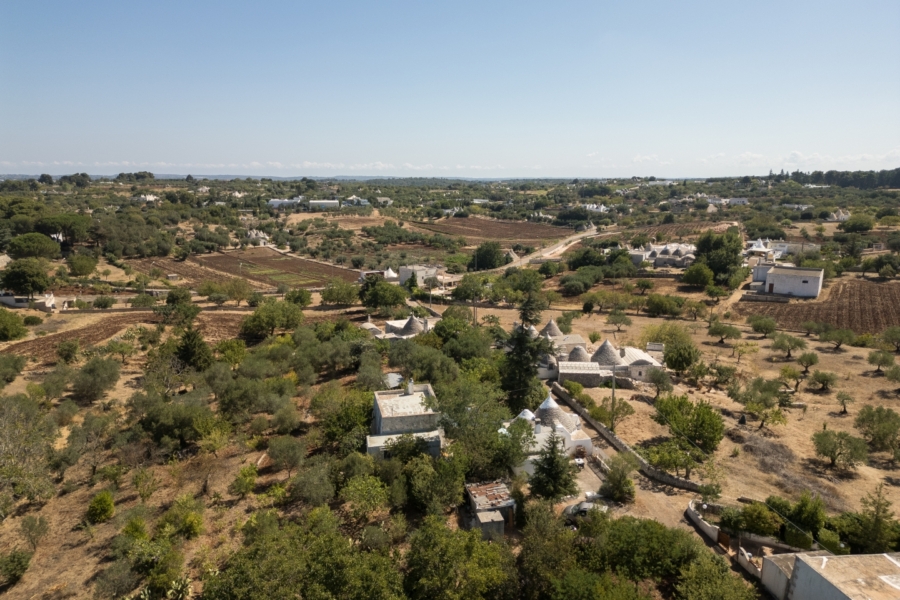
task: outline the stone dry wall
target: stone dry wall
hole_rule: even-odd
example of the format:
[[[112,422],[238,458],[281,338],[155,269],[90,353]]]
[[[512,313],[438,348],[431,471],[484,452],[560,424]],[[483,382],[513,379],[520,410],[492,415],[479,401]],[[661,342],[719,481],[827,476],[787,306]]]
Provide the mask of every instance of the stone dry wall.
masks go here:
[[[649,478],[664,484],[694,492],[699,492],[700,485],[692,481],[666,473],[650,465],[644,458],[639,455],[627,444],[605,426],[591,417],[583,406],[579,403],[562,387],[558,383],[554,382],[551,387],[554,394],[564,402],[586,422],[598,431],[603,438],[620,452],[629,453],[638,461],[640,471]]]

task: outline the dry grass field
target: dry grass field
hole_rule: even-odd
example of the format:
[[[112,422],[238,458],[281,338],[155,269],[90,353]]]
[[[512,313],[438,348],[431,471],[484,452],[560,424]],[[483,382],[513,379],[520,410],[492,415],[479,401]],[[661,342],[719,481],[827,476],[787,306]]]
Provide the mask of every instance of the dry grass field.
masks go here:
[[[711,230],[717,233],[721,233],[737,223],[732,222],[715,222],[700,221],[696,222],[665,224],[629,228],[622,231],[622,236],[626,239],[640,233],[645,234],[652,238],[662,234],[664,241],[689,241],[695,239],[705,231]]]
[[[551,241],[561,239],[573,234],[574,230],[542,224],[524,221],[518,222],[501,221],[472,217],[467,218],[447,218],[432,222],[416,222],[411,224],[416,228],[453,237],[464,237],[469,245],[476,245],[484,241],[498,241],[502,244],[520,243],[533,245]]]
[[[874,372],[866,360],[868,349],[850,347],[835,353],[831,345],[819,343],[811,337],[808,350],[818,353],[820,361],[816,369],[838,373],[839,381],[835,389],[823,395],[802,383],[794,402],[808,404],[806,409],[786,409],[788,425],[759,429],[759,422],[751,419],[743,426],[737,424],[743,407],[730,399],[724,390],[706,387],[699,391],[686,384],[677,383],[675,393],[686,394],[694,400],[704,399],[722,410],[730,437],[724,438],[714,458],[724,474],[723,497],[732,503],[739,495],[762,499],[773,493],[795,499],[807,488],[819,492],[832,510],[858,510],[860,499],[884,482],[887,495],[896,505],[900,505],[900,470],[892,465],[886,452],[871,454],[869,463],[852,471],[828,470],[816,455],[810,437],[826,424],[829,429],[860,435],[853,425],[854,416],[862,405],[884,406],[900,411],[899,387]],[[795,364],[770,349],[771,342],[743,327],[745,340],[759,344],[759,352],[744,357],[738,365],[729,344],[720,345],[706,334],[705,323],[679,320],[688,329],[707,363],[719,362],[738,366],[740,377],[749,378],[759,376],[776,379],[783,364]],[[619,434],[627,443],[636,444],[668,434],[666,429],[652,421],[652,387],[632,391],[618,390],[616,395],[627,399],[636,412],[619,426]],[[602,335],[596,345],[588,344],[589,353],[607,337],[614,345],[636,345],[644,328],[667,320],[630,315],[634,324],[621,333],[604,323],[605,315],[596,314],[573,320],[572,331],[587,340],[592,331]],[[518,318],[517,310],[504,308],[478,308],[478,317],[496,315],[507,330]],[[668,515],[680,515],[689,495],[657,489],[646,491],[668,497]],[[840,390],[850,393],[854,399],[849,415],[842,415],[835,396]],[[610,394],[610,389],[585,390],[597,401]],[[543,313],[543,322],[561,315],[562,310],[554,309]],[[636,503],[634,511],[650,502],[659,502],[659,498]]]

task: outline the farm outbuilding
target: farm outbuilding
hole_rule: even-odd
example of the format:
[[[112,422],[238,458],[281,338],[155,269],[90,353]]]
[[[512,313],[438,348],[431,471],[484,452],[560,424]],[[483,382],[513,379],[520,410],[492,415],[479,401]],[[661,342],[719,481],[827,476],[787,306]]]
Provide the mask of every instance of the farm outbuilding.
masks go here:
[[[817,298],[821,290],[824,277],[824,269],[817,269],[782,266],[778,265],[769,269],[766,275],[763,293],[785,295],[806,298]]]
[[[500,538],[504,535],[506,522],[512,523],[516,504],[507,485],[499,480],[491,482],[466,484],[466,491],[469,501],[469,508],[474,517],[471,522],[472,527],[478,527],[481,531],[484,539]]]

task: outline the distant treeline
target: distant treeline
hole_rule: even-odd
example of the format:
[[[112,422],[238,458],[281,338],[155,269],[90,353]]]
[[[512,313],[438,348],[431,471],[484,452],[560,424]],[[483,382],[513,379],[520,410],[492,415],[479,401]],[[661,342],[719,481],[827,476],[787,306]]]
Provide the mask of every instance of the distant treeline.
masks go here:
[[[891,170],[871,171],[839,171],[831,170],[826,172],[816,171],[809,173],[804,173],[798,170],[791,174],[791,179],[801,184],[832,185],[843,187],[855,187],[861,189],[872,189],[882,187],[900,188],[900,168]]]

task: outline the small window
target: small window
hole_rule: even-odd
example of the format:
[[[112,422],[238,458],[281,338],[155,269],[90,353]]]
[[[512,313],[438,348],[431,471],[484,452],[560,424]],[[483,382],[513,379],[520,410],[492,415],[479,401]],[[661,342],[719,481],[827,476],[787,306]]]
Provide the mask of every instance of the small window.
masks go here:
[[[803,284],[807,284],[809,283],[808,280],[803,280],[802,282]]]

